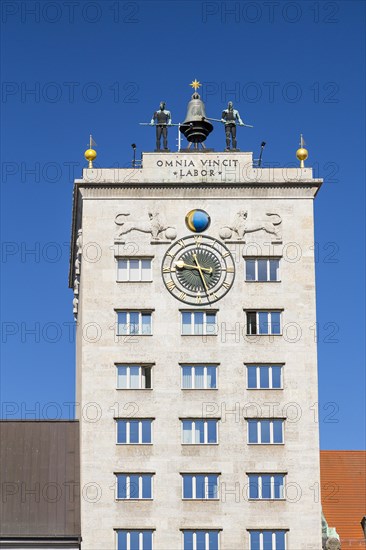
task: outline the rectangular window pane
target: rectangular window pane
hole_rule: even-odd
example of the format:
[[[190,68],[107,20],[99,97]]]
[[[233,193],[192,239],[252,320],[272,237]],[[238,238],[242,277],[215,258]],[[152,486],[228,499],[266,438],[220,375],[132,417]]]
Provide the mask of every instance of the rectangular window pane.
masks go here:
[[[183,389],[191,389],[192,387],[192,377],[191,373],[192,371],[192,367],[188,366],[183,366],[182,369],[183,383],[182,385]]]
[[[127,550],[127,532],[125,531],[119,531],[117,534],[117,540],[118,550]]]
[[[204,367],[201,367],[197,366],[194,368],[195,374],[195,388],[198,389],[203,389],[204,387]]]
[[[128,334],[127,329],[127,313],[125,312],[119,312],[118,315],[118,335],[123,335]]]
[[[208,443],[216,443],[217,441],[217,421],[215,420],[209,420],[207,421],[208,429]]]
[[[207,367],[207,387],[211,389],[213,389],[217,387],[216,378],[216,367],[210,366],[212,367]]]
[[[130,443],[139,443],[139,437],[138,439],[139,431],[139,421],[135,420],[131,420],[130,422],[129,420],[130,428]]]
[[[120,443],[126,443],[126,421],[119,420],[118,422],[117,420],[117,442]]]
[[[129,324],[129,334],[138,334],[139,332],[139,313],[137,312],[130,312],[129,315],[130,319]]]
[[[199,335],[203,334],[203,327],[204,313],[202,312],[195,312],[194,315],[194,333],[195,335]]]
[[[248,388],[250,389],[254,389],[257,387],[256,376],[256,370],[257,370],[256,366],[248,366],[247,368],[248,384]]]
[[[281,377],[282,367],[280,366],[273,366],[272,369],[272,387],[275,388],[281,388],[282,386],[281,381]]]
[[[131,531],[130,534],[130,550],[140,550],[139,543],[139,531]]]
[[[249,281],[255,281],[255,260],[246,260],[246,280]]]
[[[261,443],[270,443],[270,421],[268,420],[262,420],[261,422],[260,420],[261,428]]]
[[[142,498],[152,498],[152,489],[151,491],[152,485],[152,476],[150,475],[143,475],[142,478]]]
[[[275,536],[276,544],[276,550],[285,550],[285,531],[277,531]]]
[[[189,312],[182,312],[182,334],[186,335],[191,334],[192,334],[191,323],[191,313]]]
[[[142,316],[142,334],[146,335],[150,335],[151,333],[151,314],[149,313],[143,313]]]
[[[257,431],[257,421],[255,420],[248,420],[248,429],[249,439],[249,443],[256,443],[258,442]]]
[[[279,260],[270,260],[270,281],[278,281],[279,279]]]
[[[118,260],[118,275],[117,280],[120,281],[127,281],[128,279],[128,269],[127,260],[123,259],[119,259],[121,260]]]
[[[140,278],[140,269],[139,271],[140,264],[139,266],[140,262],[139,260],[131,260],[133,259],[129,260],[130,266],[130,281],[138,281]]]
[[[217,330],[216,323],[216,315],[214,314],[206,314],[206,334],[209,335],[216,334]]]
[[[151,367],[143,367],[142,382],[143,380],[142,387],[148,389],[152,388],[152,386]]]
[[[183,478],[183,498],[193,498],[192,478],[192,476],[188,475],[184,475]]]
[[[283,437],[282,433],[283,429],[283,421],[281,420],[275,420],[274,419],[273,424],[274,443],[282,443],[283,441]]]
[[[218,498],[218,476],[216,475],[209,475],[208,478],[208,484],[207,491],[209,500],[210,499],[214,499]]]
[[[206,550],[205,541],[205,532],[203,531],[197,531],[196,534],[196,546],[197,550]]]
[[[143,549],[141,550],[152,550],[152,531],[143,531]]]
[[[188,420],[184,420],[182,421],[183,431],[183,443],[192,443],[192,421]]]
[[[141,280],[144,281],[149,281],[152,279],[151,274],[151,260],[149,259],[144,259],[146,260],[141,260]]]
[[[273,550],[272,541],[272,532],[270,531],[263,531],[263,550]]]
[[[199,499],[204,499],[205,497],[205,476],[201,475],[197,475],[195,476],[196,480],[196,498]]]
[[[263,475],[261,476],[262,480],[262,498],[265,499],[270,499],[271,497],[271,476],[269,475]]]
[[[200,443],[200,444],[205,442],[204,439],[204,421],[196,420],[195,423],[195,443]]]
[[[218,550],[218,531],[209,531],[209,550]]]
[[[250,550],[260,550],[260,531],[251,531],[250,534]]]
[[[117,478],[117,498],[122,499],[128,498],[127,497],[126,484],[126,476],[124,475],[118,475]]]
[[[269,388],[269,367],[265,366],[261,366],[260,369],[260,387],[263,388]]]
[[[184,534],[184,550],[193,550],[193,531],[185,531]]]
[[[280,312],[272,312],[271,315],[271,334],[281,334],[280,320],[280,316],[281,316]]]
[[[131,366],[130,369],[130,388],[133,389],[138,389],[140,385],[140,367],[136,366]]]
[[[135,474],[130,474],[129,477],[129,481],[128,485],[129,487],[130,497],[131,499],[135,499],[140,498],[139,491],[139,475]]]
[[[284,476],[282,475],[275,475],[274,478],[274,498],[282,499],[284,495]]]
[[[258,499],[259,497],[258,478],[258,476],[254,475],[249,475],[249,498]]]
[[[247,334],[252,335],[253,335],[257,334],[256,317],[256,313],[254,312],[248,312],[247,315]]]
[[[127,367],[125,366],[118,366],[117,369],[117,388],[120,389],[126,389],[127,387]]]
[[[267,260],[262,260],[262,259],[257,261],[258,263],[258,281],[267,281]]]
[[[260,312],[258,313],[259,323],[259,334],[267,334],[269,333],[268,318],[268,312]]]
[[[150,420],[142,420],[142,443],[151,443],[152,440],[151,435],[151,431],[152,421]]]

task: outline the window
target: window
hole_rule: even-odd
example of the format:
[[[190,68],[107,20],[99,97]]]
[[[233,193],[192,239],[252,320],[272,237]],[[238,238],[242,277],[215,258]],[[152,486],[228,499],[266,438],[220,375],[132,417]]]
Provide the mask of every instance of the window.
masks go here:
[[[152,315],[151,312],[131,311],[121,311],[117,313],[118,319],[118,326],[117,335],[151,335],[152,333],[151,319]]]
[[[250,550],[286,550],[286,530],[249,530],[250,542]]]
[[[218,474],[182,474],[182,491],[183,499],[199,499],[203,500],[218,499]]]
[[[117,444],[152,444],[152,419],[117,419]]]
[[[116,474],[117,482],[117,499],[129,500],[130,499],[153,499],[152,490],[152,484],[153,474],[141,474],[131,473],[129,474]]]
[[[150,366],[137,365],[117,364],[117,389],[151,389],[152,387],[151,373],[152,367]]]
[[[277,419],[271,420],[267,419],[263,420],[255,419],[247,419],[248,427],[248,443],[261,444],[280,444],[284,442],[283,429],[284,419]]]
[[[279,259],[261,258],[252,259],[248,258],[249,259],[245,259],[245,280],[247,281],[268,282],[279,281]]]
[[[219,550],[219,530],[183,530],[183,550]]]
[[[138,282],[136,281],[144,282],[152,280],[152,262],[151,258],[119,258],[117,261],[117,281],[120,282]]]
[[[246,313],[247,317],[247,335],[281,335],[281,311],[249,311]]]
[[[284,490],[285,474],[248,474],[249,486],[249,499],[270,499],[274,500],[279,499],[284,499]]]
[[[216,313],[200,311],[183,311],[182,314],[182,335],[214,335],[217,333],[216,320]]]
[[[208,420],[194,419],[187,420],[182,420],[182,444],[214,444],[218,442],[217,431],[217,425],[218,421],[213,419]]]
[[[181,365],[182,375],[182,389],[217,389],[217,375],[216,373],[217,367],[213,365]]]
[[[152,550],[153,546],[153,530],[117,530],[117,550]]]
[[[247,365],[247,389],[282,389],[282,365]]]

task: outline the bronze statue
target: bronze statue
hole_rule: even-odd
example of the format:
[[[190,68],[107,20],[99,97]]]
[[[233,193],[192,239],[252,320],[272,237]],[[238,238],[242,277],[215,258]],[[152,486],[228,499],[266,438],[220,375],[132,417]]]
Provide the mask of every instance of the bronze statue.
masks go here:
[[[233,108],[233,104],[230,100],[228,103],[228,108],[223,111],[221,121],[225,124],[226,146],[226,150],[237,150],[236,130],[236,126],[237,122],[241,127],[245,125],[241,119],[238,111]],[[232,149],[230,146],[230,142],[232,142]]]
[[[162,101],[160,104],[159,110],[154,112],[153,116],[151,120],[151,125],[156,125],[156,150],[160,151],[161,136],[163,136],[163,142],[164,150],[168,151],[167,130],[167,126],[170,126],[172,122],[171,115],[170,111],[165,110],[165,102]]]

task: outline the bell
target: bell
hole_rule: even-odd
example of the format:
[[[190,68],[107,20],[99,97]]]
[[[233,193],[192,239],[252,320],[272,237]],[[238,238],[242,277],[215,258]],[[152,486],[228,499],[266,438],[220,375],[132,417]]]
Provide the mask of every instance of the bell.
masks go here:
[[[208,121],[206,119],[205,106],[198,93],[195,92],[188,104],[186,119],[180,126],[180,130],[184,135],[188,141],[195,144],[202,143],[213,129],[213,125]]]

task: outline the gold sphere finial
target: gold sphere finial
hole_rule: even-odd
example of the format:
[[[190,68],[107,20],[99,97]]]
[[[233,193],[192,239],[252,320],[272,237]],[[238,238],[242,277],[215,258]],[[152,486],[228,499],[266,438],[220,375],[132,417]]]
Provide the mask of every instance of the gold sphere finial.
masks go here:
[[[302,133],[300,136],[300,147],[296,152],[296,156],[299,161],[300,161],[300,168],[304,168],[305,167],[304,162],[308,157],[308,150],[304,147],[305,143]]]
[[[85,159],[89,162],[88,166],[89,170],[93,168],[93,162],[97,156],[97,154],[96,150],[92,148],[92,147],[97,145],[93,139],[91,134],[90,136],[89,144],[89,148],[85,151],[84,155]]]

